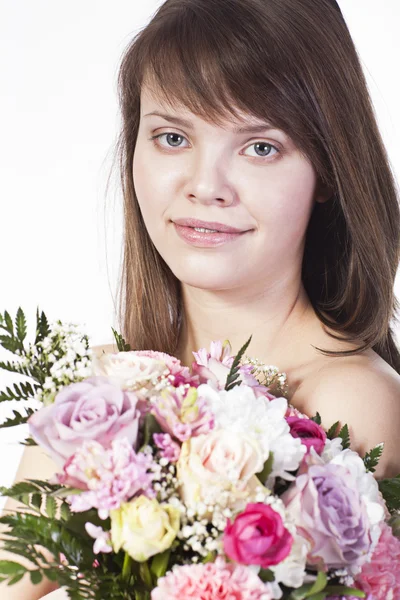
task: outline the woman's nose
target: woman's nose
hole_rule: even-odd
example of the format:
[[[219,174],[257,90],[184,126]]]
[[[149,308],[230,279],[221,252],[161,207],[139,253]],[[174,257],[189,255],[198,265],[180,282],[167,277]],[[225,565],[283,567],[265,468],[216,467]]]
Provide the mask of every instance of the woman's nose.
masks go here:
[[[215,164],[211,165],[209,160],[203,160],[196,163],[187,179],[185,187],[185,196],[192,202],[196,202],[204,204],[217,204],[223,206],[230,206],[235,202],[236,194],[228,172],[227,168],[220,164]]]

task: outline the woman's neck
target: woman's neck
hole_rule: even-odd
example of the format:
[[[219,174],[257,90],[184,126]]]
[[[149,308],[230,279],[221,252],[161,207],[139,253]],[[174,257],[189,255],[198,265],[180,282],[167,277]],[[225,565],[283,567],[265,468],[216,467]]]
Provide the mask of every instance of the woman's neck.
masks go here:
[[[288,369],[295,359],[299,359],[300,347],[304,353],[304,342],[310,334],[310,329],[317,318],[302,284],[292,295],[275,293],[268,298],[264,294],[254,298],[248,297],[240,301],[199,290],[183,288],[183,304],[184,308],[180,338],[176,354],[183,364],[190,366],[194,359],[192,352],[204,347],[208,349],[211,341],[228,339],[235,355],[251,335],[252,339],[246,353],[270,364],[276,364],[280,370]]]

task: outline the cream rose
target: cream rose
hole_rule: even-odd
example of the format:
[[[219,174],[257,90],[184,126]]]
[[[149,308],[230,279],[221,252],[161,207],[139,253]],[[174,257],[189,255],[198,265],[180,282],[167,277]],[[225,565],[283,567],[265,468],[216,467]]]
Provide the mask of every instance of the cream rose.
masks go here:
[[[122,548],[137,562],[144,562],[150,557],[166,550],[170,547],[176,536],[180,526],[180,511],[176,508],[169,505],[160,505],[157,500],[148,498],[143,495],[128,503],[124,503],[119,509],[110,511],[111,523],[111,540],[115,553]]]
[[[150,357],[137,355],[135,352],[104,353],[101,357],[93,357],[92,370],[94,375],[102,375],[107,377],[124,390],[136,391],[142,387],[147,388],[154,379],[158,379],[168,374],[165,362]]]
[[[246,435],[219,429],[212,432],[194,437],[183,443],[179,460],[177,464],[177,476],[180,483],[180,494],[183,501],[186,505],[195,508],[197,503],[212,504],[216,502],[222,504],[225,497],[228,506],[232,508],[233,504],[248,497],[249,493],[261,484],[255,474],[261,471],[264,465],[262,448],[257,441]]]

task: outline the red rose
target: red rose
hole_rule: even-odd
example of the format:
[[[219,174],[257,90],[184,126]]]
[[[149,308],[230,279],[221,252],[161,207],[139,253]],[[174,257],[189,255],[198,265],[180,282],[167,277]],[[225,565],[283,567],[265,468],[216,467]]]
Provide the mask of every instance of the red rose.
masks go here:
[[[258,565],[264,569],[281,562],[290,552],[293,542],[292,536],[285,527],[281,515],[264,503],[249,503],[243,512],[237,515],[233,523],[229,519],[225,529],[223,540],[225,554],[231,559],[238,563],[248,565]]]
[[[318,454],[321,454],[324,448],[326,439],[326,434],[323,428],[311,419],[294,417],[287,417],[286,419],[290,427],[290,432],[293,437],[300,438],[302,442],[307,448],[307,452],[308,454],[312,446]]]

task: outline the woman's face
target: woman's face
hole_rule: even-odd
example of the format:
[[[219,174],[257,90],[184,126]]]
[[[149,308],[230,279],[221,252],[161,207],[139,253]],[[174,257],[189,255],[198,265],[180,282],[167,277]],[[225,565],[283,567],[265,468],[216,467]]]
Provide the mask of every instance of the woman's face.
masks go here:
[[[262,123],[242,113],[240,122],[227,122],[224,128],[206,122],[185,109],[167,110],[145,86],[141,98],[141,117],[133,163],[133,176],[136,193],[146,228],[157,250],[179,280],[188,285],[209,290],[224,290],[242,287],[249,290],[263,282],[269,287],[286,278],[300,277],[305,233],[315,200],[317,178],[313,167],[283,131],[262,126],[258,132],[234,132],[235,127]],[[174,221],[185,218],[221,223],[245,232],[221,243],[206,245],[202,242],[189,243],[179,235]],[[154,111],[168,113],[170,119],[148,114]],[[186,119],[188,124],[181,124],[177,119]],[[158,139],[150,140],[154,135],[160,135]]]

